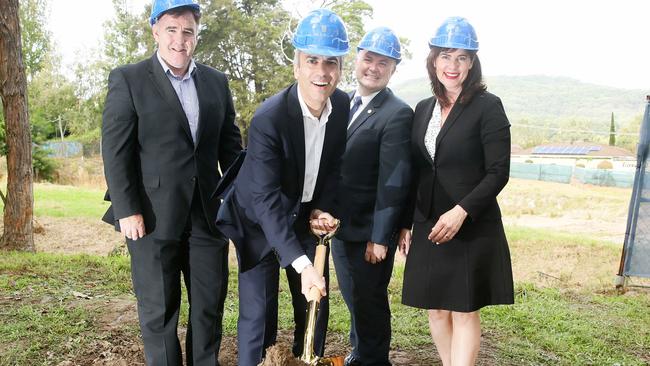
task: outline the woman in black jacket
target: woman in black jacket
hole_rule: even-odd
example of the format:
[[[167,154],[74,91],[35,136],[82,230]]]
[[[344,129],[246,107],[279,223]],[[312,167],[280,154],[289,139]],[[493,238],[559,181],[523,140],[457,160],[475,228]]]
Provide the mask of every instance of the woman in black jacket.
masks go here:
[[[481,65],[477,55],[478,41],[473,27],[463,18],[453,17],[446,20],[430,41],[430,53],[427,60],[427,68],[434,96],[419,102],[415,111],[412,136],[415,176],[410,202],[412,215],[406,215],[413,220],[405,225],[413,230],[403,229],[400,238],[400,250],[407,256],[403,290],[403,303],[410,306],[427,309],[432,338],[444,365],[471,365],[475,363],[480,345],[480,324],[479,309],[487,305],[514,303],[512,274],[509,250],[496,197],[508,181],[510,157],[510,126],[499,98],[487,92],[482,80]]]

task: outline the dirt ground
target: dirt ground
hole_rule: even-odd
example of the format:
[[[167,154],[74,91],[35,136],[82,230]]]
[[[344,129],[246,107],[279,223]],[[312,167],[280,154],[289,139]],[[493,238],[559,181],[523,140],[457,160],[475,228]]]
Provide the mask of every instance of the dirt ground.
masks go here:
[[[103,337],[96,341],[77,358],[61,362],[58,366],[90,365],[95,366],[117,366],[144,365],[143,348],[139,334],[133,334],[134,325],[138,323],[135,300],[131,298],[101,298],[99,299],[81,299],[73,306],[82,306],[93,309],[101,309],[101,316],[95,320],[98,328],[103,330]],[[112,252],[125,250],[121,236],[108,225],[97,220],[78,218],[62,218],[42,217],[37,219],[44,229],[43,233],[35,235],[37,251],[68,254],[83,253],[98,255],[107,255]],[[392,349],[390,357],[394,366],[419,365],[437,365],[437,358],[433,345],[429,347],[415,350]],[[222,342],[220,360],[221,366],[235,366],[237,357],[236,337],[225,337]],[[347,338],[336,334],[329,334],[327,342],[327,355],[332,356],[339,355],[346,356],[350,348]],[[488,333],[483,336],[479,365],[495,365],[495,352]],[[290,345],[292,334],[282,330],[278,336],[278,343]],[[182,345],[184,343],[185,329],[180,328],[179,333]],[[231,258],[232,265],[236,265],[235,259]],[[229,252],[234,255],[234,249]]]
[[[106,335],[76,359],[62,362],[57,366],[87,365],[108,366],[144,365],[142,342],[138,334],[133,331],[137,318],[135,302],[132,298],[80,300],[79,306],[102,309],[96,322]],[[545,199],[544,194],[521,203],[519,187],[515,186],[511,191],[504,194],[502,205],[508,211],[508,206],[517,207],[517,214],[504,214],[505,225],[550,229],[576,234],[584,233],[594,238],[604,239],[622,245],[627,217],[625,208],[618,210],[613,214],[597,215],[585,211],[599,209],[580,207],[563,207],[560,215],[549,215],[546,211],[530,210],[530,214],[518,208],[522,204],[537,208],[542,207]],[[616,269],[618,258],[610,256],[608,260],[589,267],[592,271],[575,270],[571,268],[585,268],[584,261],[595,257],[591,247],[561,246],[547,252],[513,251],[513,269],[516,281],[528,281],[543,285],[553,286],[560,281],[565,284],[580,287],[604,271],[609,276],[601,281],[610,281],[610,274]],[[112,227],[96,219],[37,217],[44,230],[35,236],[37,251],[71,254],[84,253],[99,255],[107,255],[114,251],[124,251],[123,239]],[[433,345],[415,350],[392,349],[391,360],[395,366],[410,365],[439,365]],[[483,335],[481,352],[478,365],[497,365],[495,343],[487,330]],[[223,366],[236,366],[236,338],[226,336],[221,343],[220,362]],[[327,355],[345,355],[350,351],[347,338],[334,334],[328,337]],[[288,332],[279,332],[278,343],[290,344],[291,336]],[[514,182],[519,185],[540,184],[536,182]],[[181,345],[185,335],[185,329],[180,329]]]
[[[76,305],[94,309],[102,309],[100,317],[96,321],[97,328],[103,330],[105,335],[103,339],[96,341],[76,359],[61,362],[56,366],[72,366],[81,365],[104,366],[132,366],[144,365],[143,348],[141,338],[136,334],[132,334],[132,325],[137,323],[136,306],[134,299],[122,298],[95,300],[84,300]],[[391,363],[396,366],[433,365],[440,365],[436,358],[433,346],[416,350],[407,350],[393,349],[390,354]],[[225,337],[222,341],[219,359],[221,366],[236,366],[237,350],[235,337]],[[349,345],[345,337],[335,334],[330,334],[327,341],[327,356],[345,356],[349,351]],[[482,341],[482,346],[479,356],[478,365],[496,365],[495,353],[489,334],[484,334]],[[281,331],[278,335],[278,344],[289,352],[292,336],[289,331]],[[185,329],[180,327],[179,332],[182,347],[184,348]],[[290,366],[294,363],[281,363],[273,366]]]

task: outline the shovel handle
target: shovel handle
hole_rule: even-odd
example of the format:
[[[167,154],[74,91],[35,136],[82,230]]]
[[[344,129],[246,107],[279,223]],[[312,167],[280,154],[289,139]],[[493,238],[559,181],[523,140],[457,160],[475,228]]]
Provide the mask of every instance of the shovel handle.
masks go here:
[[[314,263],[314,267],[319,275],[323,277],[326,255],[327,248],[325,245],[319,244],[316,248]],[[320,291],[317,287],[313,286],[310,290],[308,297],[308,301],[314,301],[319,302],[322,297]]]

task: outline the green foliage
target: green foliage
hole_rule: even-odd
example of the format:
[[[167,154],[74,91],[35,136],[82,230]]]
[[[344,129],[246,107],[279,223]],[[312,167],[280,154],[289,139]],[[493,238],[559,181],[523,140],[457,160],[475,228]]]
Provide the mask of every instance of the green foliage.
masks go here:
[[[48,140],[62,137],[60,128],[64,136],[69,134],[68,129],[69,122],[78,111],[78,99],[75,93],[75,86],[58,72],[59,64],[58,60],[48,58],[45,62],[43,68],[28,85],[30,122],[32,130],[32,139],[34,143],[39,144]]]
[[[600,169],[613,169],[613,163],[607,160],[603,160],[597,164],[597,168]]]
[[[47,0],[19,0],[19,11],[23,60],[26,75],[28,81],[43,68],[46,59],[52,47],[50,38],[51,38],[50,32],[45,28],[47,7],[48,5]]]
[[[512,126],[511,130],[513,143],[525,148],[548,142],[567,143],[585,141],[605,144],[609,143],[610,127],[610,115],[615,112],[618,117],[619,132],[638,134],[640,122],[637,118],[644,110],[643,96],[647,94],[640,90],[627,90],[590,84],[563,77],[531,76],[486,76],[487,89],[501,98]],[[423,77],[398,84],[392,87],[396,94],[413,106],[423,99],[431,96],[428,79]],[[638,136],[626,136],[618,133],[615,145],[633,150],[638,140]]]
[[[291,64],[292,47],[285,35],[286,31],[291,28],[295,21],[278,0],[253,0],[245,1],[220,0],[216,1],[203,1],[202,23],[196,55],[197,60],[225,72],[228,76],[235,104],[238,121],[244,135],[255,110],[262,101],[290,84],[293,80]]]
[[[619,132],[624,133],[617,140],[617,146],[625,148],[631,151],[636,151],[639,140],[639,136],[642,122],[642,115],[640,114],[633,118],[629,124],[619,129]]]
[[[133,63],[141,60],[152,54],[155,48],[155,44],[148,21],[151,5],[146,5],[144,9],[138,14],[133,14],[127,11],[122,0],[113,0],[113,6],[115,13],[115,17],[104,24],[105,30],[103,44],[103,50],[105,61],[102,67],[106,77],[111,69],[121,65]]]
[[[47,156],[47,152],[38,146],[34,146],[32,150],[32,166],[34,173],[34,181],[52,181],[56,170],[57,166],[56,162],[51,158]]]
[[[371,6],[364,1],[360,0],[354,0],[352,1],[330,1],[326,6],[339,15],[345,23],[348,34],[350,48],[350,52],[345,57],[344,71],[341,82],[339,87],[345,90],[352,89],[356,82],[356,78],[354,74],[354,66],[357,53],[356,47],[365,33],[364,20],[372,18],[373,10]]]
[[[612,111],[611,118],[610,128],[609,145],[611,146],[615,146],[616,144],[616,130],[614,118],[614,114]]]
[[[293,52],[290,35],[298,20],[285,10],[280,0],[202,0],[202,14],[198,45],[195,54],[196,60],[225,72],[228,76],[237,114],[237,120],[245,137],[253,113],[262,101],[293,82],[292,62]],[[113,0],[116,16],[105,24],[105,32],[101,52],[87,60],[81,60],[77,63],[74,83],[63,84],[61,76],[51,72],[31,88],[39,99],[35,106],[49,106],[34,110],[34,128],[38,133],[36,139],[41,141],[55,137],[58,120],[65,122],[65,135],[69,134],[89,147],[98,146],[108,71],[118,66],[139,61],[154,53],[155,46],[148,20],[150,5],[145,6],[140,13],[129,13],[120,0]],[[363,21],[372,16],[372,7],[362,0],[347,1],[339,0],[324,1],[320,6],[331,8],[343,17],[350,35],[352,53],[347,57],[341,88],[350,88],[353,83],[352,72],[356,45],[365,31]],[[408,58],[408,40],[403,39],[404,53]],[[46,0],[29,0],[40,4]],[[44,89],[44,85],[51,85],[51,89]]]

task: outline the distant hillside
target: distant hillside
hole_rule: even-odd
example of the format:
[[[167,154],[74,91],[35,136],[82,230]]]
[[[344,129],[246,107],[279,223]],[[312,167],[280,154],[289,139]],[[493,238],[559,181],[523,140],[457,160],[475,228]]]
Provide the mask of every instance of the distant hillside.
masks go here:
[[[555,125],[564,121],[577,120],[588,122],[601,128],[609,126],[611,112],[615,114],[617,125],[622,126],[629,124],[631,120],[642,114],[645,107],[645,97],[650,91],[621,89],[585,83],[577,80],[563,77],[533,76],[492,76],[485,79],[489,91],[499,96],[503,102],[511,122],[540,123]],[[416,105],[418,101],[431,95],[428,78],[420,78],[407,81],[391,86],[394,92],[412,106]]]

